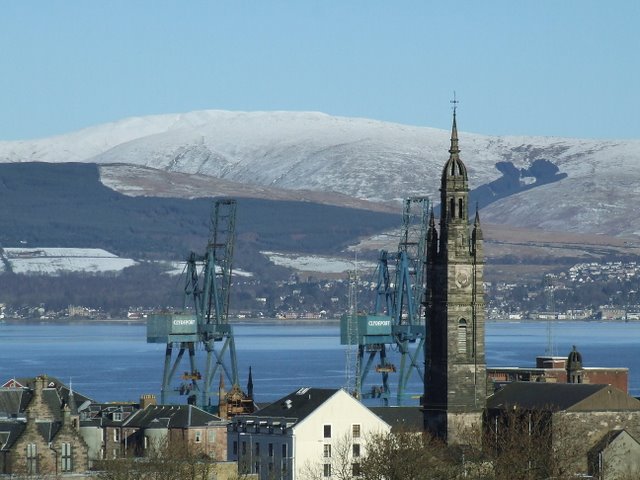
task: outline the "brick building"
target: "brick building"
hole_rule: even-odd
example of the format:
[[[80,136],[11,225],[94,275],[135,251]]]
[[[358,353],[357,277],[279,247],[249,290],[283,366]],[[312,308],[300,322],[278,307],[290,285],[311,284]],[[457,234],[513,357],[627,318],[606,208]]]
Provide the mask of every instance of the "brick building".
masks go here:
[[[601,367],[584,367],[582,360],[582,355],[574,348],[567,357],[545,356],[536,356],[536,367],[487,367],[488,382],[493,383],[493,390],[497,390],[507,384],[513,382],[577,383],[594,384],[609,384],[624,392],[628,392],[628,383],[629,369],[624,367],[615,367],[611,368]]]

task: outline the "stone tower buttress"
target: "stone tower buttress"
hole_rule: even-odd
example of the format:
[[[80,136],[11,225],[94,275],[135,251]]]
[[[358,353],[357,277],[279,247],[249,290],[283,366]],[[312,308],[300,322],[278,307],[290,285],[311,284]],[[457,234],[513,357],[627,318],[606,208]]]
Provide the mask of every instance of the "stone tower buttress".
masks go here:
[[[434,214],[430,218],[427,233],[427,288],[425,297],[427,333],[424,404],[425,428],[436,435],[454,443],[469,429],[480,422],[486,399],[486,373],[484,339],[485,327],[483,273],[483,239],[477,207],[473,226],[470,230],[468,195],[469,191],[467,170],[459,155],[456,113],[454,109],[449,158],[442,170],[439,233],[436,228]]]

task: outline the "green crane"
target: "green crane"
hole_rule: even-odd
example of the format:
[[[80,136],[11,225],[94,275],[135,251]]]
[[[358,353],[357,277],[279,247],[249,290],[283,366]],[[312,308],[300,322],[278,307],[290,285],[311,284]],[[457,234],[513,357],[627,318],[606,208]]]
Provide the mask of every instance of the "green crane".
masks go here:
[[[380,398],[383,404],[388,405],[391,393],[389,375],[398,373],[398,385],[396,395],[396,404],[401,405],[405,399],[405,389],[413,372],[424,382],[424,346],[426,330],[421,300],[425,290],[424,266],[426,262],[425,245],[429,206],[428,197],[414,197],[405,199],[401,235],[395,260],[395,277],[390,274],[389,264],[393,259],[387,250],[380,251],[377,269],[376,300],[373,314],[358,314],[353,311],[341,318],[341,344],[346,345],[358,345],[356,362],[354,395],[358,398]],[[372,368],[381,375],[381,383],[365,391],[363,387]],[[400,357],[399,367],[389,361],[388,349],[397,351]]]
[[[165,404],[171,391],[187,396],[187,402],[205,408],[210,408],[213,380],[220,369],[232,385],[239,384],[235,344],[232,327],[228,321],[228,315],[235,231],[236,201],[231,199],[215,200],[211,213],[209,240],[204,254],[191,252],[186,262],[186,279],[184,291],[184,311],[189,313],[151,315],[147,323],[147,342],[152,343],[166,343],[166,347],[161,395],[161,403]],[[179,386],[173,386],[178,369],[184,358],[184,353],[188,353],[189,366],[181,375]],[[205,351],[204,372],[199,369],[200,363],[196,357],[197,351]]]

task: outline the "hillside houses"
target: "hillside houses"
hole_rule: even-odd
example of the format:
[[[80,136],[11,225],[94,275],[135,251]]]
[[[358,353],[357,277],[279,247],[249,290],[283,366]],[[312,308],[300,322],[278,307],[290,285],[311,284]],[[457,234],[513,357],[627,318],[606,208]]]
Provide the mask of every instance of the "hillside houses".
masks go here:
[[[539,320],[618,320],[633,321],[640,320],[640,263],[633,261],[612,261],[608,262],[590,262],[576,264],[564,271],[548,274],[538,281],[508,282],[497,282],[487,285],[488,290],[489,316],[496,319],[520,320],[524,319]]]

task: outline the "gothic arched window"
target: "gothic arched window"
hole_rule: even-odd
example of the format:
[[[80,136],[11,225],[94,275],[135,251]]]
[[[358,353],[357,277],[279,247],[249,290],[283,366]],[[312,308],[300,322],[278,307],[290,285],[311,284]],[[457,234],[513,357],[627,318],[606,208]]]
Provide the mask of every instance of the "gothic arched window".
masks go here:
[[[456,199],[452,198],[450,200],[450,218],[455,218],[455,200]]]
[[[461,319],[458,324],[458,335],[457,339],[458,347],[458,353],[463,353],[463,354],[467,352],[467,324],[465,320]]]
[[[459,205],[458,206],[459,212],[458,214],[459,218],[463,218],[463,200],[461,197],[458,201]]]

